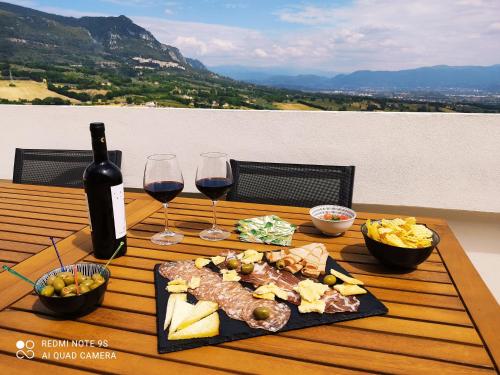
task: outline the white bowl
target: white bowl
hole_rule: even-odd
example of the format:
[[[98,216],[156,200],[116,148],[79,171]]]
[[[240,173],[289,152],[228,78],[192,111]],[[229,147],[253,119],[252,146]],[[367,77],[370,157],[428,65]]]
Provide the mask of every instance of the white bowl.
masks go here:
[[[309,212],[313,223],[317,229],[321,231],[324,234],[330,236],[339,236],[346,231],[351,227],[356,217],[355,211],[346,207],[334,205],[322,205],[311,208]],[[345,215],[350,219],[338,221],[331,221],[322,219],[322,216],[327,213],[331,213],[335,215]]]

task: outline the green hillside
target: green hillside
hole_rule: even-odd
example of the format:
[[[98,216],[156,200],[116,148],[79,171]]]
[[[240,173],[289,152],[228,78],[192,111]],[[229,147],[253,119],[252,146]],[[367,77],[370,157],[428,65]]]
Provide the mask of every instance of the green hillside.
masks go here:
[[[393,111],[500,112],[499,107],[470,103],[430,103],[358,96],[324,94],[272,88],[245,83],[221,76],[207,70],[201,62],[184,57],[177,48],[161,43],[148,31],[124,16],[114,17],[85,17],[77,18],[60,16],[6,3],[0,2],[0,70],[3,80],[15,79],[17,84],[3,85],[0,94],[0,103],[64,104],[85,105],[149,105],[179,107],[208,108],[324,110]],[[29,92],[30,87],[36,88],[36,92]]]

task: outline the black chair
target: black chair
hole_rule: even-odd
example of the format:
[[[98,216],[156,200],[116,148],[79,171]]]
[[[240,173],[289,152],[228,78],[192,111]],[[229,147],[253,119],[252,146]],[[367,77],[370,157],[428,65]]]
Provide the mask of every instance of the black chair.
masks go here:
[[[267,163],[230,160],[235,184],[227,196],[227,201],[234,201],[292,206],[311,207],[324,204],[332,204],[351,207],[353,191],[355,166],[337,166]]]
[[[60,150],[38,149],[24,149],[16,148],[13,177],[13,183],[56,186],[71,187],[83,187],[83,173],[86,168],[93,160],[93,153],[89,150]],[[121,165],[122,151],[116,150],[114,151],[108,151],[109,159],[120,168]]]

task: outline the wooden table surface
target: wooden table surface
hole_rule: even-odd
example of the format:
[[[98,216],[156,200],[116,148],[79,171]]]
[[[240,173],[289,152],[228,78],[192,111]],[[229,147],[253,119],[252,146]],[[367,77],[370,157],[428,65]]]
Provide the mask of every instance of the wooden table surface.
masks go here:
[[[21,374],[57,372],[62,374],[105,373],[125,374],[206,373],[232,372],[247,373],[353,374],[358,373],[497,374],[500,357],[499,306],[470,262],[445,221],[437,219],[418,218],[440,233],[442,242],[429,259],[412,272],[399,273],[381,266],[366,250],[359,226],[368,218],[378,218],[383,215],[360,213],[350,231],[338,238],[325,238],[312,226],[306,208],[221,202],[218,211],[219,224],[233,232],[228,240],[211,243],[200,239],[197,233],[211,223],[211,209],[208,200],[178,197],[170,205],[170,224],[185,234],[183,242],[174,246],[162,247],[151,243],[148,237],[160,230],[163,222],[160,204],[141,193],[126,193],[128,236],[128,255],[112,261],[112,277],[102,306],[90,314],[75,320],[58,320],[39,303],[30,286],[6,272],[0,273],[0,369]],[[225,249],[247,249],[268,250],[275,247],[239,242],[234,229],[235,220],[265,214],[275,214],[301,227],[294,236],[293,245],[323,242],[334,259],[355,276],[363,280],[371,292],[386,304],[389,310],[387,315],[321,326],[162,355],[157,353],[153,272],[153,265],[168,260],[188,259],[216,254]],[[58,264],[48,236],[56,237],[64,264],[80,261],[103,262],[93,258],[83,191],[76,189],[23,185],[0,182],[0,264],[8,264],[21,273],[35,279]],[[34,340],[36,357],[32,360],[15,358],[17,340]],[[96,340],[96,347],[46,347],[53,340]],[[97,347],[97,340],[107,340],[108,347]],[[77,358],[66,358],[73,351]],[[51,357],[41,359],[42,352]]]

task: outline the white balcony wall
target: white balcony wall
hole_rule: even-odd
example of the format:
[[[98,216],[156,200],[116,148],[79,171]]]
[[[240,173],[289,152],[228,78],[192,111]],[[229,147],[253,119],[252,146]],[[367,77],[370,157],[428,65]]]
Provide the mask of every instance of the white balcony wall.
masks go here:
[[[423,113],[384,113],[209,110],[103,107],[31,106],[1,105],[0,116],[3,132],[0,141],[0,178],[11,179],[15,147],[34,148],[90,149],[89,122],[100,121],[106,123],[108,148],[123,150],[122,168],[126,187],[141,187],[143,170],[146,156],[153,153],[175,152],[179,157],[186,184],[185,191],[196,191],[194,180],[196,165],[199,153],[205,151],[225,151],[233,158],[244,160],[314,164],[356,165],[354,202],[387,205],[399,205],[492,212],[500,212],[500,115]]]

